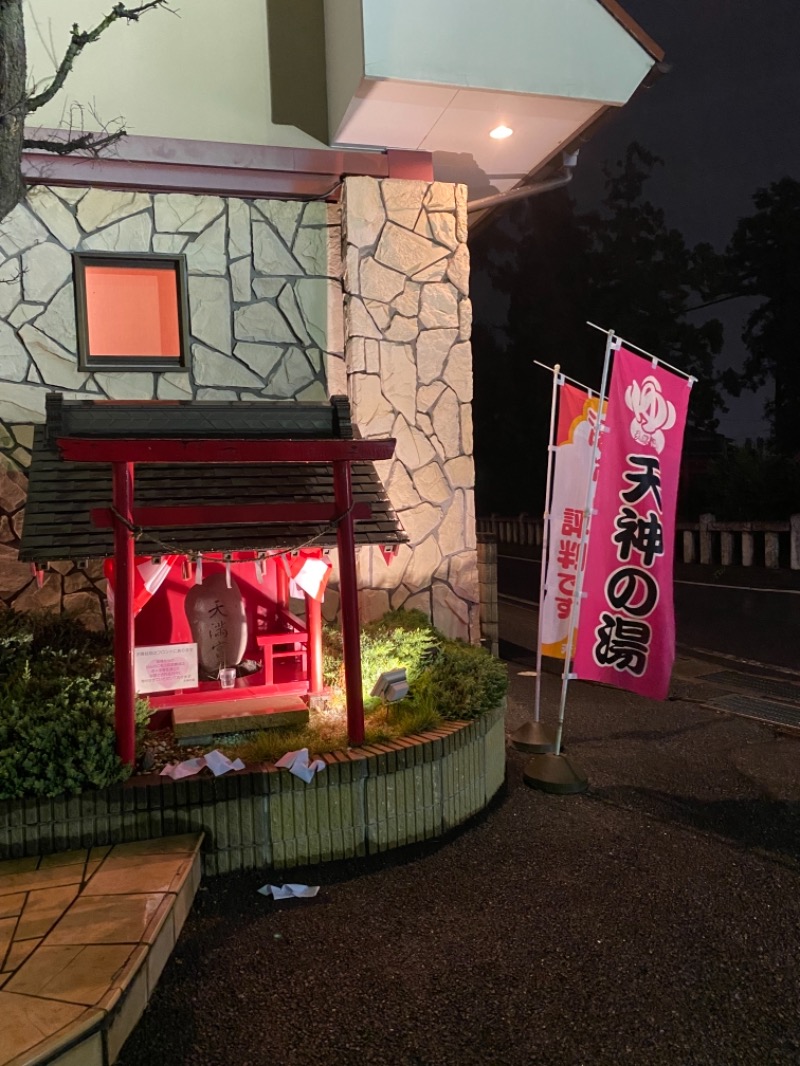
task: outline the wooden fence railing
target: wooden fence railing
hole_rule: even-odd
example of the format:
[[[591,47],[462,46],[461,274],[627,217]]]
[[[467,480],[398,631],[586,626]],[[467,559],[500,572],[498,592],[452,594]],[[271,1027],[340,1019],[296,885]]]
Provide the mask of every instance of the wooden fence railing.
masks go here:
[[[725,566],[737,565],[800,570],[800,514],[791,516],[788,521],[760,522],[717,522],[712,514],[701,515],[697,522],[678,522],[676,526],[675,555],[676,561]],[[478,517],[477,532],[495,535],[500,546],[506,545],[539,547],[542,543],[543,520],[524,514],[516,516],[501,516],[495,515]]]

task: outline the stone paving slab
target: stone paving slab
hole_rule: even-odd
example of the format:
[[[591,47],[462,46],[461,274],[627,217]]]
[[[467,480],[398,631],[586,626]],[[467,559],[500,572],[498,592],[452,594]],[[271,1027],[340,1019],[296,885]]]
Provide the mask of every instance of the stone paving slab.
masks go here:
[[[0,862],[0,1066],[111,1066],[141,1015],[175,943],[199,885],[201,834],[189,834]]]

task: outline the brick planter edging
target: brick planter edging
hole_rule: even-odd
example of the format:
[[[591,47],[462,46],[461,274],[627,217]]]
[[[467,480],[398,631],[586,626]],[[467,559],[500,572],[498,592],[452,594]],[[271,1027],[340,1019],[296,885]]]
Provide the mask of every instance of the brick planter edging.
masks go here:
[[[505,779],[505,702],[491,713],[469,723],[445,723],[437,730],[398,740],[324,755],[326,766],[308,785],[286,771],[267,764],[213,779],[189,778],[176,782],[154,775],[135,777],[121,785],[68,797],[0,801],[0,859],[201,831],[205,832],[204,870],[207,875],[263,866],[278,869],[370,854],[438,836],[485,808]]]

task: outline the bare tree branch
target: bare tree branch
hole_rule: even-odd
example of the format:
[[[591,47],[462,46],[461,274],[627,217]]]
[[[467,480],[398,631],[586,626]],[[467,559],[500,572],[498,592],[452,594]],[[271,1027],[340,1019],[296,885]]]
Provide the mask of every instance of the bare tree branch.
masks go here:
[[[60,140],[41,138],[24,138],[23,147],[27,149],[37,149],[61,156],[81,151],[85,151],[92,155],[98,155],[104,149],[117,142],[127,134],[123,128],[109,133],[102,134],[94,133],[87,133],[65,140]]]
[[[115,144],[127,134],[122,118],[118,117],[107,123],[101,122],[94,105],[71,104],[68,112],[63,112],[61,126],[56,130],[40,129],[32,130],[24,137],[23,148],[41,150],[55,155],[64,156],[78,152],[84,152],[93,156],[99,156],[104,149]],[[86,115],[87,111],[99,128],[92,130],[86,129]]]
[[[169,0],[130,0],[129,4],[107,0],[112,10],[92,29],[84,32],[74,23],[67,49],[51,80],[32,86],[27,83],[27,63],[23,6],[25,0],[0,0],[0,221],[25,197],[25,182],[22,175],[21,160],[23,149],[35,149],[61,156],[77,152],[96,154],[117,142],[125,133],[120,120],[114,120],[114,129],[100,122],[98,132],[90,133],[74,124],[71,109],[69,127],[61,134],[43,130],[40,135],[25,133],[25,117],[48,103],[62,88],[78,57],[86,46],[99,39],[113,23],[122,19],[135,23],[148,11],[161,8],[173,14],[177,13],[169,4]],[[43,35],[34,20],[38,34]],[[46,156],[37,157],[46,163]]]
[[[26,106],[27,97],[23,95],[12,100],[7,101],[5,110],[0,111],[0,125],[6,119],[17,113]],[[0,0],[0,10],[2,10],[2,0]]]
[[[77,23],[73,24],[69,46],[49,86],[41,92],[28,98],[25,110],[29,113],[37,110],[49,102],[61,88],[72,69],[74,62],[88,44],[93,43],[114,23],[119,20],[138,21],[142,14],[150,10],[166,6],[168,0],[150,0],[135,7],[127,7],[121,2],[116,4],[111,11],[93,30],[81,31]]]

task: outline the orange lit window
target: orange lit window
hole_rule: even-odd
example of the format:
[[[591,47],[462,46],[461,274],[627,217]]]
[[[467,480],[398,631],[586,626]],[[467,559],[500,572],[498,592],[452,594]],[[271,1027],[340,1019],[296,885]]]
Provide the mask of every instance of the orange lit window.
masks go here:
[[[80,360],[82,368],[131,369],[179,369],[186,366],[187,330],[185,265],[184,257],[152,255],[131,257],[112,254],[75,254],[76,303]]]

